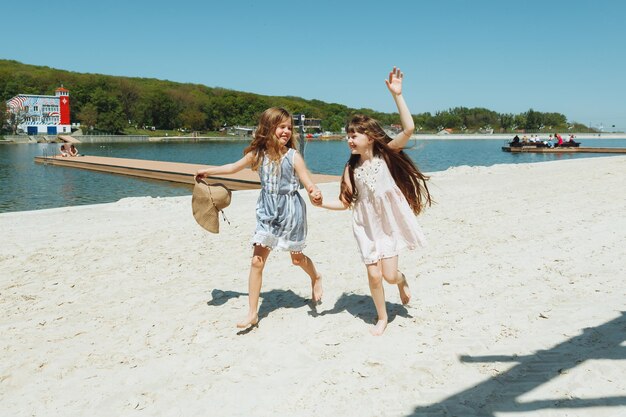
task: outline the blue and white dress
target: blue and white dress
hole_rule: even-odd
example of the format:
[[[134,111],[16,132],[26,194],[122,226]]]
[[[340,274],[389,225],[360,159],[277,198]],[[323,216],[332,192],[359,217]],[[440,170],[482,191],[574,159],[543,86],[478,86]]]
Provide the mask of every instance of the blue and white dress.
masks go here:
[[[258,244],[268,248],[296,252],[302,251],[305,246],[305,241],[307,232],[306,213],[306,205],[298,190],[300,186],[300,181],[295,171],[294,162],[296,151],[291,148],[282,157],[279,162],[270,161],[265,155],[258,171],[262,188],[257,203],[256,210],[257,226],[251,242],[254,246]]]

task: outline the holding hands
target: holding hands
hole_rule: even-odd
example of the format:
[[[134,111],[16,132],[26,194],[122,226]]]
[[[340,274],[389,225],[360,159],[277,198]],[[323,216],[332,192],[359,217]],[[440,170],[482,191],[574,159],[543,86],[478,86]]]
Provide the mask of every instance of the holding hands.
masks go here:
[[[323,199],[321,191],[316,186],[312,186],[307,190],[308,192],[311,203],[315,206],[319,206],[318,207],[322,205]]]
[[[390,92],[395,96],[402,95],[402,82],[404,74],[399,69],[394,66],[392,71],[389,74],[389,78],[385,82]]]

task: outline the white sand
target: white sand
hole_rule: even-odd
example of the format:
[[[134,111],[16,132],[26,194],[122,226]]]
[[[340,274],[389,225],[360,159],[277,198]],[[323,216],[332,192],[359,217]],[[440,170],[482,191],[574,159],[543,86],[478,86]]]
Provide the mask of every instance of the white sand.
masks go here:
[[[626,157],[620,156],[535,164],[455,168],[432,175],[431,190],[437,203],[419,218],[431,245],[423,251],[402,253],[399,264],[409,279],[414,298],[408,307],[401,306],[396,288],[386,285],[391,322],[383,337],[371,337],[367,329],[376,317],[350,226],[351,213],[309,208],[309,253],[325,277],[324,303],[315,310],[306,303],[311,293],[308,277],[281,252],[272,254],[265,270],[259,327],[240,335],[234,325],[247,311],[247,276],[257,191],[236,192],[227,213],[230,223],[216,236],[198,227],[191,216],[190,197],[125,199],[117,203],[0,215],[0,303],[3,313],[0,325],[0,416],[12,416],[608,416],[626,416]],[[336,196],[338,184],[321,185],[328,198]]]

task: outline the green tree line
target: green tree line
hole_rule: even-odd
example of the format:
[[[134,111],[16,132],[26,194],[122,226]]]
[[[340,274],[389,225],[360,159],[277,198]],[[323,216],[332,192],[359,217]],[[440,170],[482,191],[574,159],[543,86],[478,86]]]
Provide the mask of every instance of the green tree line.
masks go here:
[[[72,122],[80,122],[83,129],[122,134],[130,130],[149,126],[159,130],[217,131],[226,126],[242,125],[251,126],[255,124],[259,114],[270,106],[282,106],[294,114],[303,113],[308,118],[322,119],[322,130],[339,132],[350,115],[357,113],[367,114],[377,119],[384,125],[399,123],[398,113],[384,113],[366,109],[354,109],[341,104],[305,99],[297,97],[276,97],[236,91],[223,88],[153,79],[78,73],[41,66],[28,65],[12,60],[0,60],[0,95],[3,102],[19,94],[54,94],[54,90],[62,85],[70,91]],[[486,129],[504,132],[519,130],[538,131],[545,129],[563,130],[574,127],[579,132],[588,130],[585,126],[569,123],[564,115],[557,113],[541,113],[531,109],[521,114],[501,114],[488,109],[457,107],[432,114],[427,112],[413,115],[417,128],[424,132],[435,132],[445,128],[461,132],[474,132]]]

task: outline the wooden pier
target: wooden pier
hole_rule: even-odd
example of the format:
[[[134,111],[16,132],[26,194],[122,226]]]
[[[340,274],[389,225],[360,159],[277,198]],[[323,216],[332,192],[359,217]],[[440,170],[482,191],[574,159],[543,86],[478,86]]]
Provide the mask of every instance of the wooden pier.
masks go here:
[[[34,158],[36,163],[82,169],[159,180],[195,185],[194,176],[197,170],[209,167],[208,165],[121,158],[92,156],[62,157],[57,155],[49,157],[42,156]],[[228,174],[208,177],[209,182],[222,183],[230,189],[234,190],[257,189],[261,187],[258,174],[250,169],[245,169],[235,174]],[[312,174],[312,178],[315,183],[339,182],[340,176]]]
[[[526,146],[503,146],[502,150],[506,152],[519,153],[626,153],[626,148],[616,148],[604,147],[600,148],[588,147],[554,147],[550,148],[548,147]]]

